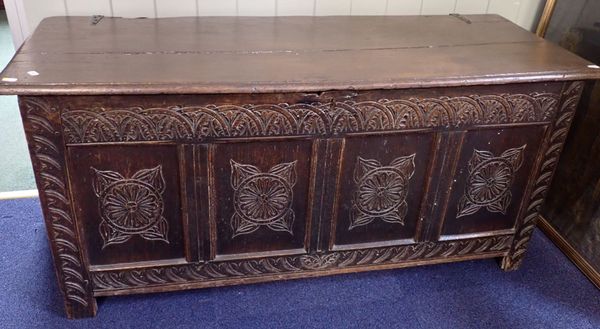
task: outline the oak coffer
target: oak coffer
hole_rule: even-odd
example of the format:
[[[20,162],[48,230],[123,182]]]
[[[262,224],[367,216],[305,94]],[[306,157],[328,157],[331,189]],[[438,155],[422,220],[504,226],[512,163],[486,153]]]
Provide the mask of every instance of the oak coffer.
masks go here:
[[[126,19],[102,17],[57,17],[45,19],[3,72],[0,93],[19,95],[19,102],[59,281],[69,318],[91,316],[97,311],[95,297],[270,281],[483,258],[500,258],[502,268],[509,271],[520,265],[586,80],[600,78],[600,69],[495,15],[465,16],[453,15],[421,17],[331,17]]]

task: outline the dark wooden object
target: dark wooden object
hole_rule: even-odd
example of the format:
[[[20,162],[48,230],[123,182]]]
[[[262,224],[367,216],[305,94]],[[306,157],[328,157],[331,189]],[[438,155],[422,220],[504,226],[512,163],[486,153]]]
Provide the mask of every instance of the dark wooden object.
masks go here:
[[[600,77],[584,60],[536,37],[498,16],[372,17],[129,19],[105,18],[93,24],[89,18],[46,18],[1,75],[5,78],[0,93],[18,95],[58,276],[70,318],[95,315],[97,296],[166,291],[308,277],[473,259],[499,257],[504,270],[516,269],[521,262],[586,79]]]

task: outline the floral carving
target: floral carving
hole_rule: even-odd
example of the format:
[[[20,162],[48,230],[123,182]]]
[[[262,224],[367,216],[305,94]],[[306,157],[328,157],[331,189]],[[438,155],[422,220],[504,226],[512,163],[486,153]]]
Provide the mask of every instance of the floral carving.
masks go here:
[[[305,255],[300,257],[299,260],[301,266],[306,269],[315,270],[325,269],[336,265],[336,263],[340,257],[340,254],[323,254]]]
[[[150,169],[144,169],[137,172],[130,178],[126,178],[119,173],[112,171],[102,171],[92,168],[95,173],[93,188],[99,200],[99,209],[102,219],[99,229],[104,242],[103,248],[109,245],[127,242],[133,235],[138,235],[147,240],[157,240],[169,243],[167,236],[168,230],[168,224],[163,215],[164,206],[162,196],[165,186],[161,165]]]
[[[406,264],[417,264],[421,260],[444,259],[451,257],[461,257],[467,255],[498,255],[508,251],[512,242],[512,235],[498,236],[463,240],[432,242],[423,242],[411,245],[332,252],[325,253],[252,259],[171,266],[148,267],[139,269],[116,270],[92,272],[95,292],[109,292],[113,290],[137,287],[162,286],[173,284],[192,284],[197,283],[199,287],[205,281],[209,287],[214,281],[225,282],[247,276],[260,276],[280,279],[287,274],[294,274],[307,271],[339,271],[345,269],[377,265]]]
[[[356,168],[354,174],[354,180],[356,184],[356,190],[352,204],[349,231],[356,227],[366,225],[379,218],[388,223],[396,223],[404,225],[404,220],[407,210],[406,196],[408,191],[408,185],[410,179],[414,173],[415,167],[414,160],[415,154],[407,156],[399,157],[391,161],[388,166],[383,166],[379,161],[371,159],[365,159],[358,156]]]
[[[395,130],[434,127],[464,127],[483,124],[531,122],[542,122],[552,120],[556,114],[559,95],[550,93],[534,93],[527,94],[509,94],[473,95],[454,97],[392,99],[382,99],[370,101],[341,101],[289,104],[212,104],[184,107],[176,106],[160,108],[149,108],[137,107],[108,109],[102,108],[67,110],[61,115],[67,143],[81,143],[168,140],[196,141],[208,138],[297,135],[322,135],[352,132]]]
[[[235,211],[231,219],[231,224],[233,231],[233,237],[244,234],[252,233],[262,226],[267,226],[270,230],[288,232],[293,235],[292,229],[295,216],[294,212],[291,208],[293,197],[293,188],[296,182],[296,161],[275,165],[266,173],[261,172],[259,168],[246,164],[240,164],[231,159],[231,185],[234,191],[234,205]]]
[[[479,209],[485,207],[488,211],[505,214],[507,209],[510,204],[512,195],[510,191],[514,178],[514,174],[521,166],[523,162],[523,155],[526,145],[516,148],[508,149],[497,158],[490,151],[485,151],[475,150],[468,164],[468,172],[467,183],[465,191],[459,202],[457,217],[458,218],[476,213]]]

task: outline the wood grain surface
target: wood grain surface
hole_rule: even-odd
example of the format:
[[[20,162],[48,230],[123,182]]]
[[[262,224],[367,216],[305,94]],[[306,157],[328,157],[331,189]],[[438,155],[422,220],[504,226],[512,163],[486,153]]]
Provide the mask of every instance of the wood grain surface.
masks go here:
[[[528,32],[497,15],[471,15],[473,16],[267,17],[174,18],[148,19],[104,18],[95,23],[88,17],[54,17],[45,19],[4,71],[1,76],[18,80],[0,82],[0,94],[122,94],[274,92],[408,88],[598,78],[600,71],[588,68],[588,62]],[[29,75],[32,70],[40,75]]]

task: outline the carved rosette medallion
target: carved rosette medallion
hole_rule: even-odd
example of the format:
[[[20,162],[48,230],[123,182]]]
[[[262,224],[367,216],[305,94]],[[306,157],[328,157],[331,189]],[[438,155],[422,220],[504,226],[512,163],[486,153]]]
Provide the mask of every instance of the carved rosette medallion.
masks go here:
[[[162,195],[165,189],[165,185],[161,165],[151,169],[144,169],[137,172],[130,178],[126,178],[119,173],[112,171],[102,171],[92,168],[95,172],[95,178],[93,184],[94,191],[98,198],[99,204],[99,209],[102,219],[99,229],[104,242],[103,248],[111,244],[117,244],[127,242],[133,235],[138,235],[147,240],[157,240],[169,243],[167,236],[168,230],[168,224],[163,215],[164,205]]]
[[[275,165],[267,172],[261,172],[259,168],[251,165],[238,163],[230,159],[231,169],[231,185],[234,191],[234,213],[231,219],[231,226],[233,230],[233,237],[240,235],[252,233],[263,225],[272,230],[287,232],[293,235],[292,229],[295,216],[294,212],[291,208],[293,199],[293,188],[296,182],[296,161]]]
[[[480,208],[486,208],[489,212],[493,212],[505,214],[507,209],[510,204],[512,195],[510,191],[516,171],[520,168],[523,162],[523,152],[527,145],[516,148],[508,149],[497,158],[491,152],[475,150],[468,165],[468,173],[466,189],[464,194],[459,201],[457,218],[473,214],[477,212]]]
[[[377,218],[389,223],[396,223],[404,225],[404,219],[407,209],[406,197],[408,190],[409,181],[414,173],[415,166],[414,162],[415,154],[407,156],[399,157],[395,159],[387,166],[383,166],[379,161],[371,159],[364,159],[358,156],[354,177],[356,188],[352,205],[349,230],[359,226],[367,225]]]

